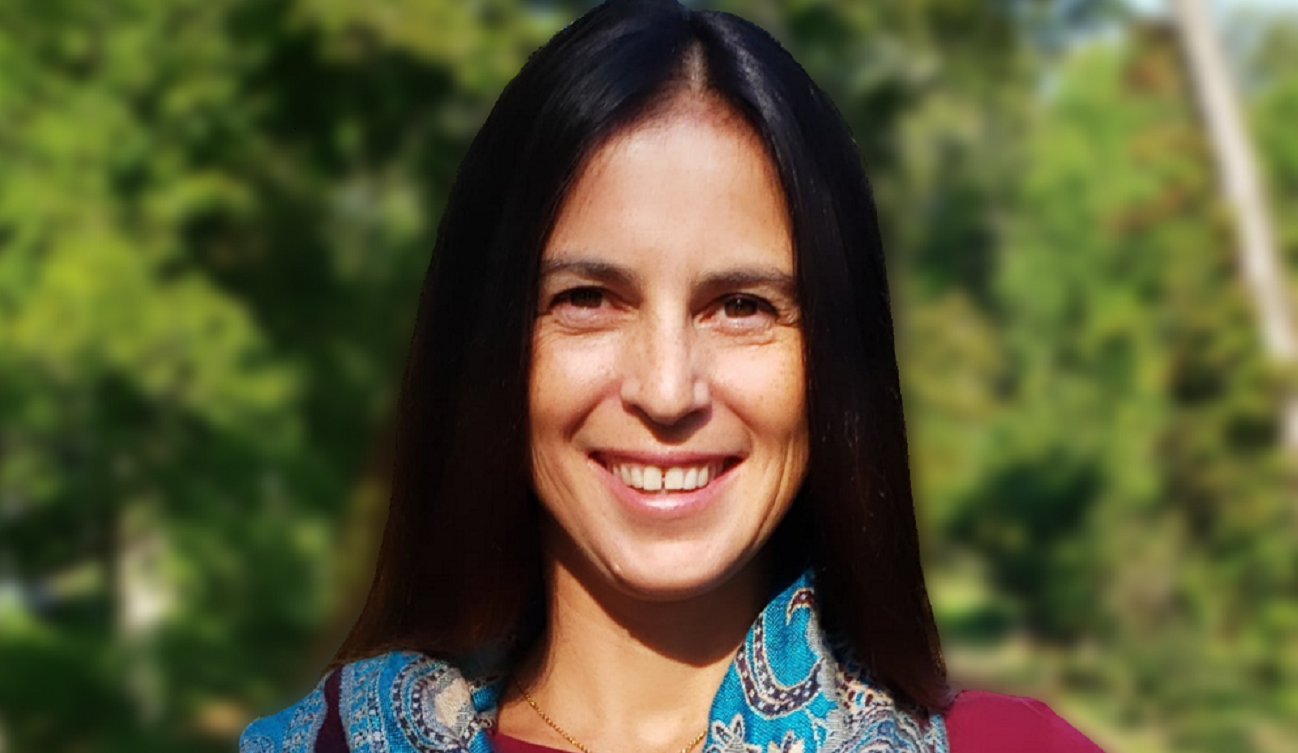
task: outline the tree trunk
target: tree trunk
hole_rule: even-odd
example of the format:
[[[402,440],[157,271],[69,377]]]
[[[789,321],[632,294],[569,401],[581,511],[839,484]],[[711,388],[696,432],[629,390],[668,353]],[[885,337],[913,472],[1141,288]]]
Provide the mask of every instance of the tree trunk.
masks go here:
[[[1288,290],[1287,272],[1279,254],[1258,164],[1220,44],[1210,22],[1204,0],[1170,0],[1188,67],[1190,80],[1215,155],[1225,197],[1233,212],[1241,271],[1257,314],[1264,345],[1271,360],[1288,376],[1298,364],[1298,340]],[[1280,418],[1283,447],[1291,457],[1298,456],[1298,394],[1287,377]]]

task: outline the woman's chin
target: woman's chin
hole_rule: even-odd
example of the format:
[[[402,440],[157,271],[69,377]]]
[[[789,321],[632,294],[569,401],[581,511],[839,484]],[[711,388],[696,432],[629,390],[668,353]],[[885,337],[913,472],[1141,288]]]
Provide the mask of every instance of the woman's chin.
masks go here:
[[[727,591],[733,588],[747,590],[754,586],[750,573],[756,574],[753,569],[741,563],[708,563],[697,558],[674,560],[637,560],[634,567],[610,563],[606,569],[606,576],[615,590],[625,596],[648,602],[661,603],[690,600],[704,596],[713,597],[719,591]]]

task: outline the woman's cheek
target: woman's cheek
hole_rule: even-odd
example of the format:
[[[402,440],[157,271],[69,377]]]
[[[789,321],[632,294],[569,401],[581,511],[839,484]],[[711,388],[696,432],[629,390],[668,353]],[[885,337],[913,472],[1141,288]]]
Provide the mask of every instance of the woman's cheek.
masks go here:
[[[592,409],[615,379],[619,353],[625,346],[623,339],[610,332],[576,334],[557,332],[540,333],[534,342],[532,388],[532,412],[534,418],[547,418],[565,424],[580,423],[585,416],[582,408]]]
[[[753,425],[773,428],[797,429],[805,420],[805,385],[800,338],[786,337],[776,341],[756,346],[721,349],[713,356],[712,382],[718,397]]]

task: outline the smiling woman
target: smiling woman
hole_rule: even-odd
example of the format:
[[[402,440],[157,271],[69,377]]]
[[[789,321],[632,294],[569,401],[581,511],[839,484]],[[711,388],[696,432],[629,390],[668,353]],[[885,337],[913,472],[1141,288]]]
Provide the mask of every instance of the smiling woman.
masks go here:
[[[721,101],[698,92],[678,94],[667,111],[615,138],[596,154],[570,191],[543,254],[538,313],[534,331],[529,415],[533,477],[537,496],[558,525],[547,549],[561,554],[549,587],[559,593],[607,584],[615,591],[599,599],[679,599],[733,589],[755,607],[765,600],[768,578],[757,555],[787,510],[805,474],[808,446],[801,336],[794,282],[792,239],[781,189],[758,136]]]
[[[639,752],[780,753],[883,751],[1096,750],[1039,702],[949,689],[921,571],[883,258],[871,197],[849,133],[827,98],[774,40],[744,20],[666,1],[626,1],[601,6],[554,37],[507,87],[464,160],[441,225],[403,385],[393,498],[368,604],[318,688],[293,708],[251,724],[240,742],[243,751]]]

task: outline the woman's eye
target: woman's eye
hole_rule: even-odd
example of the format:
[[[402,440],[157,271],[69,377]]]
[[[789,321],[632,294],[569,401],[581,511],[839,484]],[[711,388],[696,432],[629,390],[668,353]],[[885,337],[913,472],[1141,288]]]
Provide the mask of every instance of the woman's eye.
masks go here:
[[[552,297],[546,311],[559,323],[579,329],[597,328],[606,326],[615,320],[622,310],[617,298],[606,289],[596,286],[578,286],[561,291]]]
[[[763,311],[763,303],[751,297],[741,296],[735,296],[725,300],[722,305],[722,310],[727,318],[745,318],[757,315]]]
[[[566,304],[577,308],[594,309],[598,308],[604,303],[605,297],[603,291],[597,288],[588,287],[570,289],[562,293],[554,299],[556,304]]]

